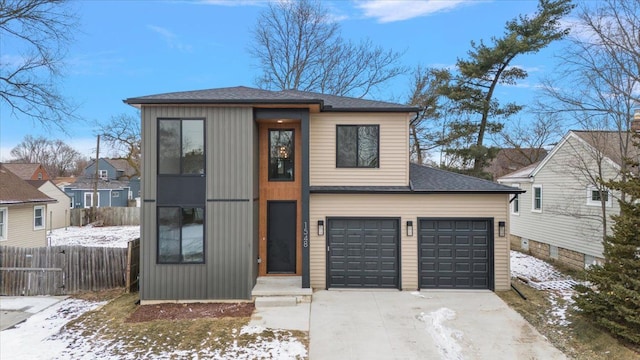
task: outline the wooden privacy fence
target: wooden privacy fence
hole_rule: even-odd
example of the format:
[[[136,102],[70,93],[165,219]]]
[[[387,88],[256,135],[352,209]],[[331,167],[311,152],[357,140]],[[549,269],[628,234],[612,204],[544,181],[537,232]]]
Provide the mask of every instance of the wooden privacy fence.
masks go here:
[[[96,220],[101,221],[106,226],[140,225],[140,208],[136,207],[101,207],[96,209]],[[70,218],[71,226],[84,226],[91,222],[90,219],[90,213],[91,209],[79,208],[71,209]]]
[[[138,275],[127,274],[128,269],[138,268],[139,261],[134,259],[135,265],[130,265],[132,260],[128,258],[129,248],[117,248],[70,246],[60,246],[36,248],[23,248],[4,246],[0,246],[0,295],[16,296],[51,295],[62,295],[71,294],[83,291],[94,291],[124,286],[130,283],[132,277],[137,279]]]
[[[127,261],[126,282],[125,287],[127,292],[133,292],[138,291],[139,287],[139,280],[140,258],[140,240],[139,238],[128,242],[127,254]]]

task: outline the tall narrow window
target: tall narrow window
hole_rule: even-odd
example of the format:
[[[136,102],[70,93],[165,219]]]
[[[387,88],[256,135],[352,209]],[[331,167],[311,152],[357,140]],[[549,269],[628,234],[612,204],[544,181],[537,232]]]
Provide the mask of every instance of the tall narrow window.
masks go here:
[[[6,240],[8,231],[7,228],[8,222],[8,209],[6,208],[0,208],[0,240]]]
[[[204,208],[195,207],[158,207],[158,263],[200,263],[204,262]]]
[[[205,174],[204,139],[204,120],[174,119],[161,119],[159,122],[158,135],[159,139],[158,150],[158,174],[188,175],[193,174]]]
[[[37,230],[44,229],[45,225],[45,210],[44,206],[35,206],[34,209],[34,230]]]
[[[515,194],[513,200],[511,201],[512,205],[511,212],[512,214],[517,215],[519,214],[519,194]],[[512,184],[513,187],[520,188],[520,185],[518,184]]]
[[[534,185],[533,188],[532,210],[536,212],[541,212],[542,210],[542,186],[540,185]]]
[[[379,125],[337,125],[336,144],[336,167],[341,168],[357,167],[374,168],[379,167]]]
[[[294,181],[294,130],[281,130],[269,130],[269,181]]]

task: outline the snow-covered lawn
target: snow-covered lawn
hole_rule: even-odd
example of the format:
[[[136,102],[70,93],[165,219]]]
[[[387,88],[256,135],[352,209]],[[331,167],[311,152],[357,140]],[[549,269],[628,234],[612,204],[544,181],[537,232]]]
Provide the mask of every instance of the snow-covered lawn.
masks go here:
[[[113,226],[95,227],[89,225],[82,227],[72,227],[56,229],[49,234],[51,246],[76,245],[91,247],[115,247],[126,248],[129,241],[139,238],[140,234],[140,226]]]
[[[82,334],[82,331],[62,327],[67,323],[85,313],[104,305],[104,302],[92,302],[75,299],[66,299],[34,315],[14,328],[5,330],[0,333],[0,359],[54,360],[69,359],[101,359],[106,360],[135,359],[139,356],[132,353],[123,357],[122,353],[127,354],[126,347],[137,345],[128,343],[126,338],[121,339],[115,345],[112,341],[102,340],[99,333]],[[266,329],[254,326],[245,326],[239,332],[238,336],[245,334],[257,334],[256,340],[245,347],[238,346],[236,341],[227,348],[224,353],[217,349],[182,350],[168,351],[157,355],[149,353],[145,358],[156,359],[195,359],[199,358],[214,359],[298,359],[307,357],[306,346],[294,338],[278,339],[271,336],[260,336]]]
[[[549,300],[552,304],[553,308],[549,315],[549,323],[564,326],[570,325],[570,322],[566,317],[566,311],[574,302],[572,297],[575,293],[572,287],[578,283],[573,278],[558,271],[555,267],[544,261],[528,255],[515,251],[511,251],[510,257],[511,265],[511,276],[521,278],[530,286],[539,290],[547,290],[549,295]]]

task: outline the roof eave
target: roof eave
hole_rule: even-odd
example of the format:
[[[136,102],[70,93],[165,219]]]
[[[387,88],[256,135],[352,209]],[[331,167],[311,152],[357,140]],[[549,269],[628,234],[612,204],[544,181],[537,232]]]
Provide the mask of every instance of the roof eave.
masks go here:
[[[350,189],[311,189],[309,193],[328,194],[468,194],[517,194],[524,193],[527,191],[516,188],[512,190],[485,190],[487,191],[479,190],[421,190],[417,189],[411,190],[412,189],[400,190],[372,190]]]

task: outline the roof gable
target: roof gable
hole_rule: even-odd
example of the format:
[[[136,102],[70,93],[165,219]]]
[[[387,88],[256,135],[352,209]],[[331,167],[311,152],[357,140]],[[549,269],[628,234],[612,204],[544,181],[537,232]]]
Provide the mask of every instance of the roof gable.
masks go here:
[[[34,174],[42,165],[38,163],[4,163],[3,165],[10,171],[15,174],[19,177],[24,180],[30,180]]]
[[[6,168],[4,164],[0,164],[0,182],[3,186],[0,186],[0,204],[38,203],[55,202],[56,200],[47,196]]]

